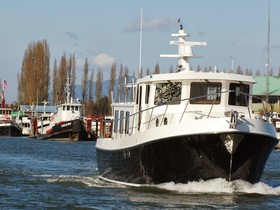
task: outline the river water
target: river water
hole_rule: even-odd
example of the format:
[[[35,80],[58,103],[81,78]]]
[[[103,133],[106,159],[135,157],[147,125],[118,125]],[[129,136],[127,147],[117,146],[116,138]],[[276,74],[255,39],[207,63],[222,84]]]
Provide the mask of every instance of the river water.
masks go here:
[[[87,142],[47,141],[32,139],[25,137],[16,138],[0,138],[0,209],[168,209],[172,208],[177,209],[210,209],[214,208],[225,209],[278,209],[280,205],[280,150],[273,151],[267,163],[261,182],[253,185],[243,181],[236,181],[229,183],[222,179],[216,179],[207,181],[193,182],[186,184],[181,184],[167,183],[151,187],[127,187],[115,184],[111,184],[98,179],[98,172],[96,162],[95,142]]]

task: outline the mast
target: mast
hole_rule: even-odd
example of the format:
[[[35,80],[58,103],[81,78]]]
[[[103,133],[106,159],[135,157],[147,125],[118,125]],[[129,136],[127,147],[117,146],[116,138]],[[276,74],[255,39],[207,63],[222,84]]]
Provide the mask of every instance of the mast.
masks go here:
[[[142,18],[143,14],[142,13],[142,8],[141,6],[141,10],[140,23],[140,38],[139,43],[140,41],[139,46],[140,44],[139,51],[139,66],[138,77],[139,79],[141,75],[142,77],[141,73],[142,75],[141,69],[142,71],[142,23],[143,25]]]
[[[71,92],[70,88],[71,84],[70,73],[71,72],[67,71],[67,75],[66,90],[66,103],[71,103]]]
[[[266,69],[266,100],[268,100],[269,94],[269,79],[270,63],[270,0],[269,0],[268,11],[268,18],[267,39],[266,54],[267,52],[266,57],[266,65],[265,63]]]
[[[178,54],[161,54],[160,57],[165,57],[176,58],[180,59],[178,61],[177,72],[185,70],[186,71],[190,71],[190,67],[188,61],[189,63],[189,58],[193,58],[198,57],[193,54],[192,47],[195,46],[205,46],[208,44],[205,42],[196,42],[186,41],[186,37],[190,36],[188,34],[184,32],[183,26],[181,23],[179,29],[178,34],[173,34],[170,36],[178,37],[178,40],[176,41],[170,41],[170,44],[177,45],[178,45]],[[180,22],[180,19],[177,21]]]

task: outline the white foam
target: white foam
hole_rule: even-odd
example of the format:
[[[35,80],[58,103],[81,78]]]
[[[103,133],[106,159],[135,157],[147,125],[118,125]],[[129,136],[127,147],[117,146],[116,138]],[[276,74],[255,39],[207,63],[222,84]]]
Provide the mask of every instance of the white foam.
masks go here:
[[[35,175],[36,177],[40,177],[44,179],[46,179],[46,181],[50,183],[63,182],[70,182],[87,185],[87,186],[92,187],[115,187],[116,185],[100,180],[98,176],[91,176],[93,177],[86,176],[68,175],[50,175],[47,174],[43,175]]]
[[[229,182],[224,179],[219,178],[205,181],[202,180],[197,182],[190,182],[186,184],[176,184],[173,182],[165,183],[157,185],[159,188],[167,190],[174,191],[179,193],[194,194],[199,194],[203,193],[208,194],[231,194],[238,193],[251,194],[274,195],[280,195],[280,186],[276,187],[272,187],[266,184],[261,182],[254,184],[241,180],[236,180],[232,182]]]

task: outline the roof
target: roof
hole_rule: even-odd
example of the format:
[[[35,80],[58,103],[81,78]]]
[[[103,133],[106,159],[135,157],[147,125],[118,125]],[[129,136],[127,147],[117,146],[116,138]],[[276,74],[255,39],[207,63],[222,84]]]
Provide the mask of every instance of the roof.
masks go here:
[[[56,106],[46,106],[44,107],[43,105],[39,106],[34,105],[33,107],[29,105],[20,105],[19,108],[22,111],[30,112],[32,111],[41,113],[45,112],[47,113],[51,113],[56,111]]]
[[[198,80],[205,79],[223,81],[227,80],[228,81],[235,81],[247,83],[255,83],[255,81],[252,76],[228,73],[220,72],[204,72],[186,71],[183,71],[179,72],[172,73],[158,74],[154,74],[146,76],[136,81],[140,83],[145,82],[155,81],[168,80]]]
[[[255,76],[254,78],[256,82],[253,86],[253,94],[256,95],[265,95],[267,94],[267,90],[266,86],[267,82],[267,77],[265,76]],[[280,76],[270,76],[268,77],[269,91],[269,95],[274,96],[280,96]]]

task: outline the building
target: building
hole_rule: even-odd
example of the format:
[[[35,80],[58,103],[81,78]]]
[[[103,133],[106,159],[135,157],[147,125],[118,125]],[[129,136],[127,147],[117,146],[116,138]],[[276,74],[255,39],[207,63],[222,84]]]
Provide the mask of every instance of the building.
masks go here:
[[[253,86],[253,89],[252,94],[257,97],[264,99],[268,98],[268,102],[272,104],[272,111],[276,112],[280,112],[280,76],[268,76],[270,77],[262,76],[255,76],[254,78],[256,82]],[[258,111],[263,109],[263,105],[260,101],[255,98],[253,100],[253,109],[254,111]]]

